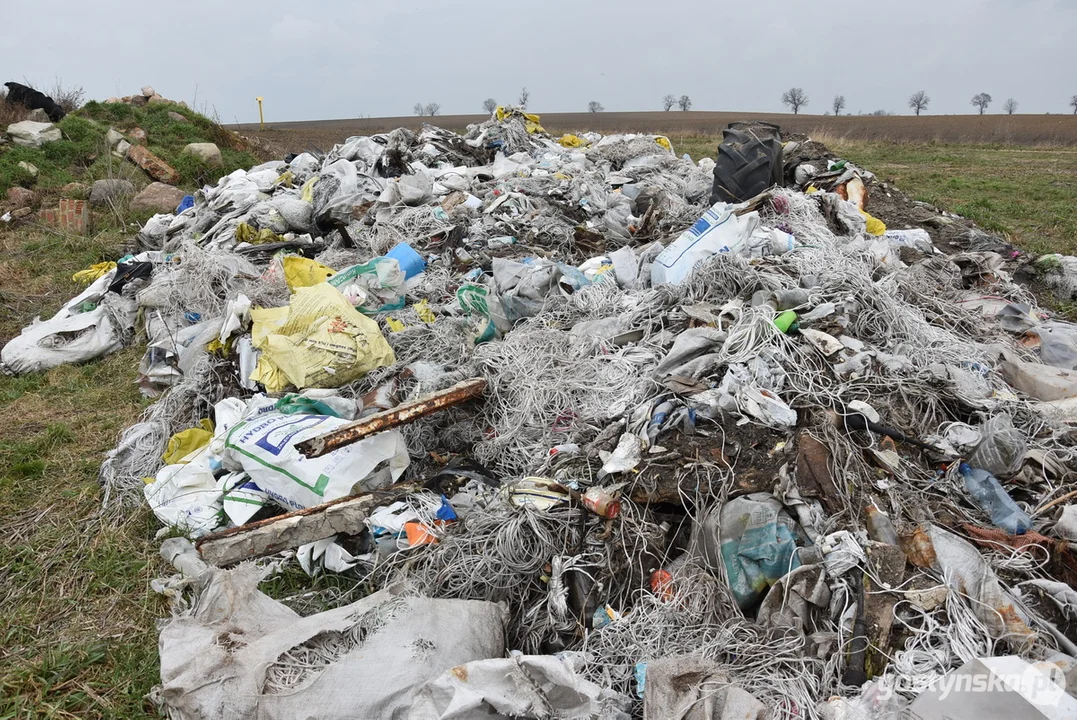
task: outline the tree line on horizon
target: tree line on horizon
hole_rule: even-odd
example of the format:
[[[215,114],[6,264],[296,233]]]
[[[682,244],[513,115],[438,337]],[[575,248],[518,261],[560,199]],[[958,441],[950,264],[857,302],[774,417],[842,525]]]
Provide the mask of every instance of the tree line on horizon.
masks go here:
[[[781,102],[789,107],[797,115],[801,109],[809,104],[809,98],[802,88],[792,87],[782,95]],[[663,110],[669,113],[675,106],[682,111],[689,111],[693,105],[689,95],[683,94],[678,97],[673,94],[667,94],[662,99]],[[932,98],[923,90],[918,90],[910,96],[907,103],[917,117],[927,110]],[[984,114],[994,100],[989,93],[978,93],[972,97],[970,104],[978,109],[980,115]],[[436,103],[416,103],[412,113],[418,116],[437,116],[440,112],[440,105]],[[847,107],[846,97],[840,94],[833,97],[830,107],[836,117]],[[531,95],[526,85],[521,90],[515,106],[526,109]],[[1011,97],[1003,103],[1002,109],[1005,114],[1014,115],[1019,107],[1018,101]],[[493,97],[483,100],[482,107],[485,112],[493,113],[499,104]],[[603,112],[604,108],[598,100],[590,100],[587,111],[591,113]],[[1077,116],[1077,95],[1073,95],[1069,103],[1073,110],[1073,114]],[[867,114],[880,116],[895,114],[884,110],[878,110]],[[825,114],[830,115],[829,108]]]

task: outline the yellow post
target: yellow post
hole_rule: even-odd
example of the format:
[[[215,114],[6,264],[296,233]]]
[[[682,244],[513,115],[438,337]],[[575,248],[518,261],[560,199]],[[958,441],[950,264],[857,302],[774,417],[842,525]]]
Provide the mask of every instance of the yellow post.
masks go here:
[[[263,97],[260,96],[256,98],[259,108],[260,125],[260,129],[264,130],[263,102]]]

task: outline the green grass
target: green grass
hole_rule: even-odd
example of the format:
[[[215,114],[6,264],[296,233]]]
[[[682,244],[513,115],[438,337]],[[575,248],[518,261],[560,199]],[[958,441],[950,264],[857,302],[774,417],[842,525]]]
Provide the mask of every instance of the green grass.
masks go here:
[[[154,537],[158,524],[144,508],[118,525],[104,522],[95,517],[102,498],[96,475],[101,461],[121,430],[136,420],[144,404],[134,383],[141,349],[129,348],[95,363],[57,368],[42,374],[0,379],[0,589],[0,718],[126,718],[151,716],[154,710],[142,699],[158,679],[155,621],[168,611],[148,586],[151,579],[161,574]],[[0,229],[0,342],[5,342],[38,314],[47,317],[81,289],[69,280],[73,272],[102,259],[114,259],[122,250],[122,237],[110,234],[76,240],[36,231]]]
[[[86,183],[110,177],[123,177],[142,187],[151,180],[132,164],[112,157],[106,144],[105,136],[110,126],[124,133],[138,126],[147,132],[147,145],[151,151],[175,167],[181,177],[180,186],[191,190],[240,168],[251,167],[258,160],[240,145],[236,137],[199,113],[171,103],[149,105],[141,108],[125,105],[92,102],[58,123],[64,138],[38,148],[8,147],[0,152],[0,195],[12,186],[32,187],[47,190],[75,181]],[[221,148],[223,164],[213,168],[196,158],[180,154],[184,146],[196,142],[214,142]],[[34,164],[40,172],[36,181],[17,165],[23,161]],[[181,113],[188,120],[178,121],[169,116],[169,112]]]
[[[1077,203],[1077,151],[1061,148],[1028,148],[966,145],[867,143],[841,143],[833,149],[843,156],[871,170],[882,179],[892,180],[897,186],[917,199],[945,208],[969,218],[987,230],[1005,235],[1014,244],[1039,254],[1053,252],[1077,255],[1077,215],[1072,211]]]

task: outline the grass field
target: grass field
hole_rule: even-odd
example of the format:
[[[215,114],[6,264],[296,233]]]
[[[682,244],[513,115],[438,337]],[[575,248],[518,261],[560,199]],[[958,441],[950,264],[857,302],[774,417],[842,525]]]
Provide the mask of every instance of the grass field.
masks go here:
[[[18,378],[0,377],[0,706],[0,718],[138,718],[154,714],[143,697],[158,680],[155,620],[168,612],[164,603],[149,588],[149,581],[165,571],[157,557],[156,522],[145,508],[118,525],[94,518],[101,499],[96,470],[121,429],[135,421],[145,404],[134,385],[141,348],[135,347],[82,367],[61,367],[41,375]],[[923,142],[884,143],[838,135],[823,139],[837,152],[892,180],[913,196],[955,210],[1031,249],[1077,251],[1077,225],[1070,211],[1077,200],[1077,150]],[[36,315],[48,316],[80,289],[69,280],[72,273],[95,262],[119,257],[125,237],[112,228],[91,239],[62,237],[41,228],[0,229],[0,344],[13,336]],[[677,150],[696,157],[713,156],[716,137],[666,128]]]

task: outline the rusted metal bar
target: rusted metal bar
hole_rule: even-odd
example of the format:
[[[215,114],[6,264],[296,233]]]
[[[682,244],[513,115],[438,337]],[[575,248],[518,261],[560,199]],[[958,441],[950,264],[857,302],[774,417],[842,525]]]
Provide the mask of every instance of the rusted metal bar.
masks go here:
[[[448,389],[428,395],[420,399],[404,403],[394,408],[366,417],[327,433],[296,444],[296,448],[307,458],[315,458],[337,449],[356,442],[375,433],[405,424],[419,418],[462,403],[473,398],[480,397],[486,386],[486,381],[480,377],[461,382]]]
[[[252,558],[268,555],[339,534],[358,534],[364,527],[363,522],[375,508],[394,502],[420,489],[416,484],[402,483],[377,491],[338,499],[319,505],[206,535],[195,543],[199,553],[206,562],[221,567]]]

